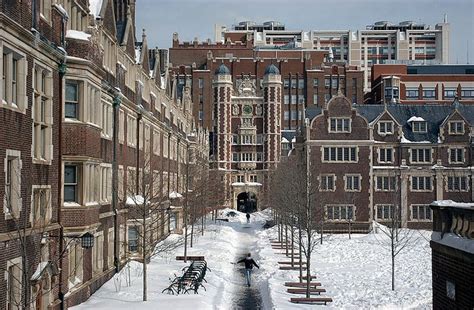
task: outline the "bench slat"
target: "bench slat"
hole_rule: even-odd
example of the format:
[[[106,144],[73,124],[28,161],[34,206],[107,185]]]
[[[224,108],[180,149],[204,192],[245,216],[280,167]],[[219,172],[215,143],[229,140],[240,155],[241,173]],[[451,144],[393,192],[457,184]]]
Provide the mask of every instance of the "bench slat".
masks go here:
[[[292,298],[291,297],[290,302],[295,303],[309,303],[307,304],[322,303],[327,304],[327,302],[331,302],[333,301],[332,298],[326,297],[313,297],[309,298]]]
[[[290,287],[306,287],[306,283],[304,282],[285,282],[285,284],[283,285]],[[321,286],[321,283],[319,282],[310,282],[310,287]]]

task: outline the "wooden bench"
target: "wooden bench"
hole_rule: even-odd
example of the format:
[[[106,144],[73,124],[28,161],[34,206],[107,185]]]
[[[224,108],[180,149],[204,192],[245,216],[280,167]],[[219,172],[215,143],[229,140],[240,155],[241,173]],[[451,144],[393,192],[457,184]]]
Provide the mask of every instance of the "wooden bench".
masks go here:
[[[306,294],[306,289],[300,288],[290,288],[286,290],[288,291],[287,292],[291,294]],[[310,288],[310,295],[319,295],[322,293],[326,292],[326,290],[322,288]]]
[[[290,261],[280,261],[277,263],[284,265],[290,265],[293,263]],[[300,263],[298,259],[297,261],[295,257],[295,261],[294,259],[293,265],[300,265]],[[306,262],[302,262],[302,265],[306,265]]]
[[[190,261],[205,261],[204,256],[186,256],[186,259]],[[184,260],[184,256],[176,256],[176,260]]]
[[[316,279],[316,276],[312,275],[311,277],[310,275],[310,280]],[[303,276],[302,278],[303,280],[307,280],[307,276]]]
[[[304,282],[285,282],[285,284],[284,285],[288,287],[298,287],[296,288],[306,287],[306,283]],[[322,286],[320,282],[310,282],[310,287]]]
[[[279,269],[282,270],[300,270],[300,267],[298,266],[280,266]],[[302,270],[306,270],[306,267],[302,267]]]
[[[292,298],[291,297],[290,302],[295,303],[317,304],[325,303],[323,304],[325,305],[329,302],[333,302],[332,298],[328,297],[317,297],[303,298],[297,297],[299,298]]]

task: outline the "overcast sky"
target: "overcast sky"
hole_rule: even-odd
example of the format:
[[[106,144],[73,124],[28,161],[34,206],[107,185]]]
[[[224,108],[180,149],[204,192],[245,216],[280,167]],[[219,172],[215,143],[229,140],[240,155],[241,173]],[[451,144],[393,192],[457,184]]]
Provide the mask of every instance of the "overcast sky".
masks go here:
[[[365,29],[365,26],[376,21],[387,20],[396,23],[402,21],[409,20],[434,26],[437,22],[442,22],[444,13],[448,15],[448,21],[451,25],[451,36],[450,59],[452,63],[466,63],[469,43],[469,63],[474,64],[474,0],[323,0],[168,0],[137,0],[137,36],[140,41],[141,28],[146,29],[149,47],[167,48],[171,46],[173,32],[178,32],[180,41],[190,41],[196,36],[200,41],[209,38],[214,39],[214,24],[220,24],[230,26],[244,20],[252,20],[258,22],[276,20],[284,23],[289,30],[326,30],[330,29],[345,30]]]

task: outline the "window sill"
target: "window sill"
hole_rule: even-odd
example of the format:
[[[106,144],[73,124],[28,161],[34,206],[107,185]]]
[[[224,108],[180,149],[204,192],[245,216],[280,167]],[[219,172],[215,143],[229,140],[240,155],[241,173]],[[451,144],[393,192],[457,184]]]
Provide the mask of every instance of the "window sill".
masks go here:
[[[50,165],[52,164],[52,160],[48,159],[43,159],[33,158],[32,161],[33,164],[44,165]]]
[[[16,104],[12,103],[8,103],[4,100],[2,98],[2,105],[0,105],[0,107],[19,113],[24,114],[26,114],[26,109],[20,109]]]

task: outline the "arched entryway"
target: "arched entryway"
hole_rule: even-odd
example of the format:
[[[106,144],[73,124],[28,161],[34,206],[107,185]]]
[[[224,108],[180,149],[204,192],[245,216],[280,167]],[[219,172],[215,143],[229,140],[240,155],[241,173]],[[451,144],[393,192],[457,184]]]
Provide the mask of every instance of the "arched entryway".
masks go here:
[[[250,213],[257,211],[257,196],[252,192],[241,192],[237,197],[237,210],[241,212]]]

